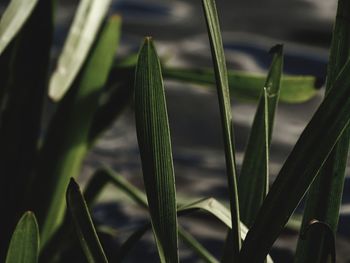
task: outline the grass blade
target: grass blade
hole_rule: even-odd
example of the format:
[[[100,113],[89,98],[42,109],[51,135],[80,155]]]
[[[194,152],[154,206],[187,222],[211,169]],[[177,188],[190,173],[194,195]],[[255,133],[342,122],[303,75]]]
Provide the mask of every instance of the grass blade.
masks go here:
[[[166,105],[163,82],[161,72],[160,63],[151,39],[147,37],[140,51],[135,76],[135,111],[137,135],[142,164],[144,182],[148,200],[153,230],[156,241],[161,262],[178,262],[177,225],[175,182],[170,135]]]
[[[50,80],[49,95],[54,101],[60,100],[71,86],[81,69],[92,47],[107,13],[111,0],[82,0],[79,5],[77,12],[72,25],[61,55],[60,56],[57,67]]]
[[[303,240],[309,244],[307,248],[311,250],[308,253],[313,255],[313,258],[309,257],[309,261],[299,261],[302,262],[314,262],[331,263],[335,263],[336,260],[335,236],[334,232],[328,224],[317,220],[311,220],[304,228],[300,235],[300,240]],[[316,238],[322,238],[322,246],[323,250],[320,250],[320,241]],[[301,258],[296,258],[299,260]],[[307,259],[307,257],[304,258]]]
[[[4,12],[1,17],[0,24],[0,56],[6,48],[17,35],[20,31],[23,26],[31,15],[35,7],[39,0],[28,0],[24,1],[20,0],[12,0]]]
[[[6,259],[6,263],[38,263],[39,243],[39,231],[37,222],[35,217],[32,212],[26,212],[22,217],[17,225],[12,237],[11,240]]]
[[[348,61],[341,72],[337,80],[303,132],[291,153],[281,169],[264,202],[259,212],[256,220],[249,232],[241,250],[241,258],[242,262],[262,262],[276,239],[307,190],[311,184],[339,138],[348,125],[350,117],[350,61]]]
[[[301,103],[309,100],[317,94],[317,89],[316,78],[312,76],[298,76],[288,75],[281,78],[280,100],[281,102],[292,103]],[[264,85],[266,78],[264,75],[241,72],[240,71],[228,70],[228,79],[231,96],[234,97],[251,100],[258,100],[261,94],[261,89]],[[192,69],[170,68],[164,67],[164,78],[169,79],[190,82],[197,84],[208,85],[210,86],[215,85],[215,80],[213,71],[209,69]]]
[[[240,231],[240,223],[238,198],[236,176],[236,163],[234,153],[234,138],[232,122],[230,98],[226,64],[225,59],[219,21],[214,0],[202,0],[206,20],[214,67],[221,118],[223,135],[224,140],[225,154],[229,196],[232,225],[232,229],[229,234],[231,238],[226,239],[232,241],[229,247],[232,252],[232,260],[237,261],[241,244]]]
[[[204,261],[204,262],[211,263],[218,263],[219,261],[210,253],[190,234],[186,231],[180,227],[179,228],[179,235],[183,241],[199,255]]]
[[[326,162],[315,180],[309,190],[303,218],[302,230],[306,228],[309,222],[313,219],[317,219],[328,224],[335,235],[337,228],[340,208],[344,183],[347,160],[349,148],[350,130],[347,128],[332,151]],[[336,19],[333,31],[333,36],[328,67],[328,73],[326,87],[326,93],[331,88],[337,76],[349,57],[350,49],[350,27],[345,18],[350,10],[350,1],[339,0]],[[323,231],[317,233],[313,231],[308,239],[299,238],[296,254],[295,262],[319,262],[324,256],[324,251],[327,251],[328,241],[329,235]]]
[[[106,184],[110,183],[122,191],[137,204],[142,207],[148,209],[147,199],[145,194],[111,169],[107,168],[103,168],[95,172],[88,184],[85,192],[86,200],[93,202]],[[180,206],[177,211],[179,216],[186,215],[196,211],[203,211],[207,212],[215,217],[229,228],[231,228],[231,224],[230,211],[214,198],[206,198],[190,204]],[[132,234],[122,247],[124,247],[129,251],[134,245],[151,226],[150,224],[145,224]],[[241,237],[244,239],[248,231],[247,227],[243,224],[241,224]],[[210,254],[208,251],[199,253],[190,243],[188,243],[200,257],[201,253]],[[125,256],[127,252],[120,248],[121,252],[118,254]],[[267,256],[268,263],[273,262],[270,256]],[[184,238],[182,234],[186,235],[188,233],[179,233],[180,237]],[[183,228],[181,232],[186,232]],[[202,257],[203,261],[207,259]],[[121,260],[121,257],[116,257]]]
[[[282,46],[278,45],[271,50],[273,53],[273,60],[257,109],[246,148],[239,179],[239,196],[241,221],[245,223],[249,227],[251,226],[262,203],[268,191],[269,177],[269,168],[268,164],[269,158],[269,147],[270,147],[275,114],[279,96],[283,63]]]
[[[87,206],[79,187],[75,181],[71,178],[66,194],[67,206],[72,218],[81,245],[89,263],[101,263],[108,262],[102,247],[99,240],[94,226]]]
[[[119,16],[113,16],[106,23],[102,29],[92,50],[83,68],[79,78],[73,87],[60,103],[56,112],[50,124],[41,153],[41,161],[43,164],[38,172],[38,176],[32,186],[35,194],[32,202],[38,212],[39,218],[39,222],[43,222],[42,237],[43,244],[47,241],[57,226],[61,223],[64,213],[64,196],[70,177],[75,177],[79,175],[82,162],[86,154],[90,147],[89,132],[94,115],[97,108],[100,94],[108,76],[109,71],[112,65],[119,38],[121,20]]]

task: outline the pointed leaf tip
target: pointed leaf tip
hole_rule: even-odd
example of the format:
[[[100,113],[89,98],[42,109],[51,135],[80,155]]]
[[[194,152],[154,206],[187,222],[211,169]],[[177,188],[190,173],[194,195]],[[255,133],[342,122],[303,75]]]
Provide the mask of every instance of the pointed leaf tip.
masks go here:
[[[276,44],[276,45],[272,47],[269,51],[269,53],[273,55],[274,54],[282,54],[283,50],[283,44]]]

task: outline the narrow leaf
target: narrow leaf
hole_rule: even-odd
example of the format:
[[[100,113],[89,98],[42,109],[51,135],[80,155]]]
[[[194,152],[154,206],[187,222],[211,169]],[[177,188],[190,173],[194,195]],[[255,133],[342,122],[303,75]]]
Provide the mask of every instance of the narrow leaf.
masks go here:
[[[281,78],[280,101],[288,103],[301,103],[309,100],[317,94],[317,88],[316,78],[312,76],[300,76],[288,75]],[[258,100],[261,94],[261,88],[264,84],[266,77],[261,74],[256,74],[230,70],[228,72],[228,79],[231,96],[234,97],[252,100]],[[190,82],[197,84],[208,85],[210,86],[215,85],[215,80],[213,71],[208,69],[193,69],[169,68],[165,67],[164,72],[164,78],[169,79]]]
[[[298,204],[313,181],[339,138],[348,125],[350,117],[350,61],[348,61],[339,75],[333,87],[323,101],[307,126],[304,130],[291,153],[281,169],[261,208],[255,221],[248,234],[241,251],[241,258],[242,262],[262,262]]]
[[[93,202],[106,184],[110,183],[123,192],[140,206],[144,208],[148,208],[147,199],[143,192],[131,184],[121,176],[109,168],[104,168],[95,172],[88,185],[85,191],[86,200]],[[196,211],[204,211],[214,216],[215,217],[229,228],[231,228],[231,224],[230,211],[214,198],[207,198],[185,205],[180,205],[177,211],[179,216],[186,215]],[[125,242],[125,246],[130,249],[146,231],[147,225],[150,229],[151,224],[145,224],[132,234],[129,239]],[[247,227],[241,223],[241,237],[244,239],[248,231]],[[268,256],[268,262],[272,262],[272,259]],[[124,255],[125,257],[125,253],[121,252]],[[180,236],[182,238],[181,233]]]
[[[315,180],[309,190],[304,212],[303,222],[301,232],[305,229],[310,221],[315,218],[328,224],[335,235],[337,230],[339,211],[341,203],[347,163],[349,147],[350,132],[349,128],[347,128],[332,151],[326,162]],[[350,1],[339,0],[336,19],[333,31],[332,45],[331,45],[326,88],[327,93],[333,85],[337,76],[349,57],[350,51],[350,27],[348,21],[343,17],[347,17],[350,10]],[[325,232],[318,233],[312,232],[314,236],[308,239],[299,238],[296,253],[295,262],[322,262],[316,260],[322,260],[324,253],[329,242],[327,240],[328,237]]]
[[[78,186],[74,179],[71,179],[66,194],[67,206],[72,218],[81,245],[89,263],[99,263],[108,262],[102,247],[99,240],[94,226],[87,206]]]
[[[309,257],[309,262],[332,263],[336,263],[335,235],[333,231],[330,226],[326,223],[313,219],[306,225],[300,235],[300,239],[305,241],[309,243],[308,248],[311,251],[307,252],[314,257],[313,258]],[[323,250],[320,250],[320,242],[322,245]]]
[[[111,0],[82,0],[79,5],[77,12],[72,25],[61,55],[60,56],[57,67],[50,80],[49,95],[53,100],[57,101],[61,99],[73,83],[85,61],[93,44],[108,10]]]
[[[137,135],[142,164],[144,182],[148,200],[153,230],[156,241],[161,262],[178,262],[177,225],[175,182],[169,126],[166,105],[163,82],[161,72],[160,63],[152,42],[150,38],[146,38],[144,43],[140,51],[135,76],[135,111]]]
[[[219,261],[210,253],[190,234],[183,229],[179,227],[179,235],[184,242],[191,248],[196,251],[196,253],[205,261],[203,262],[212,263],[218,263]]]
[[[32,13],[38,1],[39,0],[25,0],[27,1],[19,0],[12,0],[4,12],[1,17],[0,24],[0,56],[6,48],[17,35]]]
[[[39,231],[37,222],[35,217],[32,212],[26,212],[22,217],[18,223],[14,232],[12,236],[6,259],[6,263],[38,263],[39,245]]]
[[[232,241],[230,245],[232,253],[232,260],[237,261],[241,244],[240,231],[240,224],[239,209],[236,176],[236,163],[234,153],[234,138],[232,121],[229,89],[226,64],[218,16],[214,0],[202,0],[206,20],[210,43],[214,67],[217,89],[220,111],[224,143],[225,151],[226,165],[230,206],[232,225],[232,229],[229,234],[231,238],[226,239]]]
[[[274,55],[270,70],[261,96],[259,102],[245,152],[239,179],[239,196],[241,221],[245,223],[248,227],[251,226],[262,203],[268,191],[269,177],[269,149],[271,141],[275,113],[277,106],[279,95],[282,71],[283,58],[282,51],[282,46],[279,45],[273,48]]]
[[[89,132],[98,103],[102,89],[107,80],[108,74],[112,65],[119,38],[121,20],[119,16],[113,16],[105,24],[100,33],[80,74],[80,76],[73,87],[60,103],[57,110],[50,123],[48,131],[41,152],[40,160],[42,164],[39,168],[38,175],[32,186],[34,190],[32,205],[36,207],[39,215],[39,221],[43,222],[42,238],[42,242],[45,243],[61,222],[64,214],[64,194],[69,182],[69,177],[76,177],[79,175],[82,162],[90,148]]]

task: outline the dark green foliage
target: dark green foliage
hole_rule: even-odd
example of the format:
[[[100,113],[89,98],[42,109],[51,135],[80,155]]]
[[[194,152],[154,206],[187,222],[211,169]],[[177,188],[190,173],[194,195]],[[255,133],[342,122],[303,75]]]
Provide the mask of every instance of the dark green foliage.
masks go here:
[[[170,136],[163,82],[161,74],[160,63],[151,39],[147,37],[140,51],[135,76],[135,111],[137,135],[140,151],[144,181],[154,233],[161,262],[178,262],[177,229],[175,183]]]

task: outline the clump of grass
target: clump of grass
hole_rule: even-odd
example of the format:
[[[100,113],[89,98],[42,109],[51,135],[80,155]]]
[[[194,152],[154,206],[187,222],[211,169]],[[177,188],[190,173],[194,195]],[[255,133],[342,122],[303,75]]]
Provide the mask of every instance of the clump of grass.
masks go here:
[[[349,27],[343,18],[349,6],[345,0],[339,0],[338,11],[334,29],[327,80],[327,94],[297,142],[270,189],[268,185],[269,169],[269,149],[273,132],[274,117],[279,100],[286,102],[302,102],[312,97],[316,92],[313,76],[283,76],[283,49],[280,44],[271,49],[272,61],[267,77],[227,70],[218,16],[214,0],[203,0],[204,17],[207,25],[214,70],[172,68],[161,64],[151,38],[146,38],[136,59],[133,54],[126,63],[113,64],[120,36],[121,17],[115,16],[105,19],[110,0],[82,0],[55,72],[49,77],[50,53],[52,38],[54,1],[38,0],[12,0],[0,21],[0,136],[0,165],[2,173],[0,192],[0,208],[7,213],[0,217],[0,260],[4,262],[65,262],[66,258],[77,258],[93,263],[124,260],[138,240],[149,230],[153,231],[160,262],[179,262],[178,239],[188,245],[204,262],[220,262],[213,255],[179,224],[178,218],[199,211],[210,214],[229,229],[221,262],[274,262],[268,253],[304,195],[308,195],[299,243],[295,257],[295,262],[335,262],[335,238],[349,145],[350,95]],[[213,198],[207,197],[193,202],[177,203],[171,143],[163,77],[216,87],[222,125],[229,204],[229,209]],[[82,162],[98,137],[117,117],[134,95],[136,124],[146,195],[119,175],[107,168],[99,169],[92,177],[83,193],[73,179],[79,175]],[[114,252],[106,251],[100,239],[101,228],[112,236],[112,231],[95,224],[89,210],[94,204],[99,194],[109,182],[150,213],[150,221],[141,226]],[[239,177],[236,167],[230,91],[235,96],[257,100],[258,104]],[[43,138],[41,138],[43,104],[47,94],[57,106]],[[28,67],[35,61],[36,67]]]

